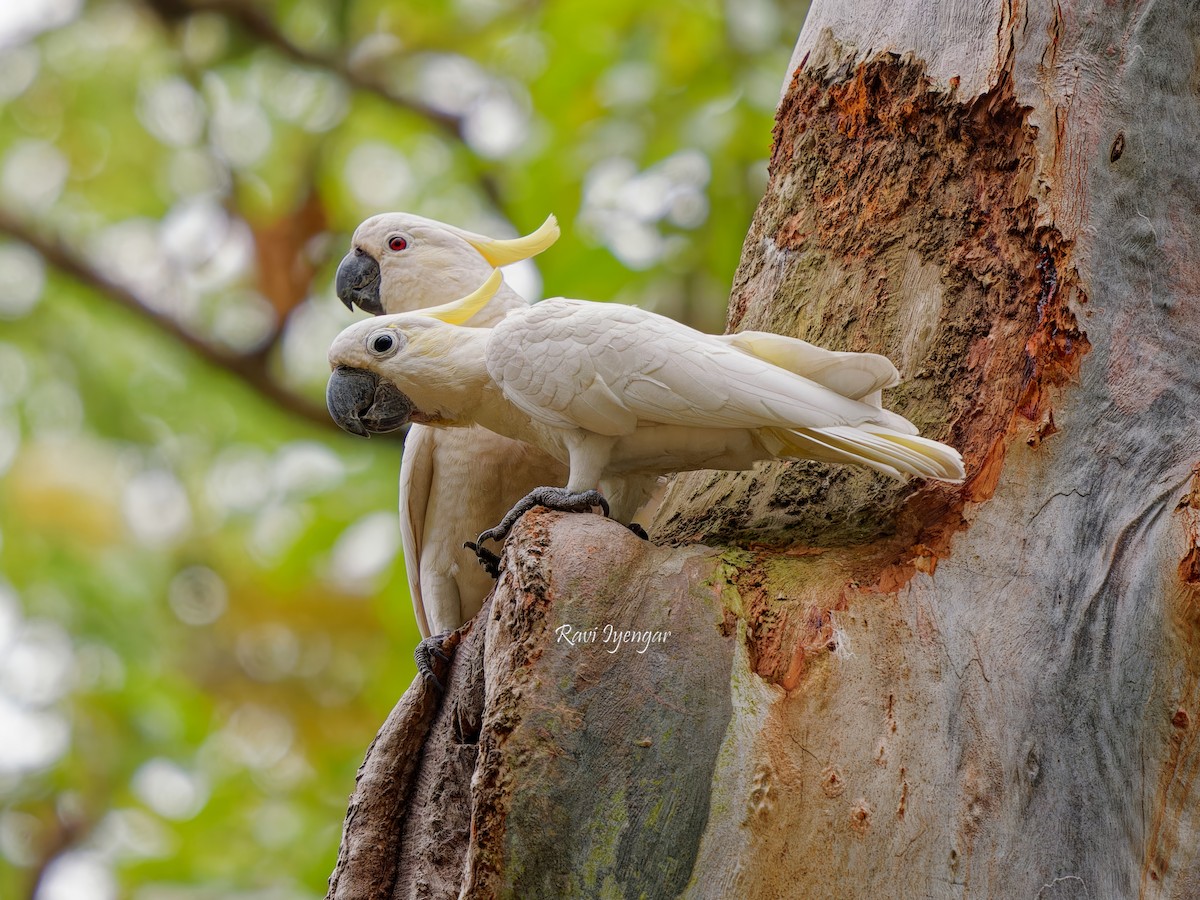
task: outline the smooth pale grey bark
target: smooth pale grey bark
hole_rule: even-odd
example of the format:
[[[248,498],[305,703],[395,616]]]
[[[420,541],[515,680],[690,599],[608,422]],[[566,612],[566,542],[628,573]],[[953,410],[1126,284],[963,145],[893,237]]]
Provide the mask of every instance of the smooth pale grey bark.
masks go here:
[[[483,664],[484,702],[460,885],[463,897],[1199,897],[1196,721],[1200,708],[1200,221],[1200,7],[1191,2],[930,3],[913,0],[816,0],[800,39],[777,119],[770,184],[748,236],[730,302],[730,328],[775,330],[836,348],[887,352],[907,380],[886,399],[930,435],[962,448],[970,477],[964,486],[896,485],[869,474],[805,463],[770,465],[753,474],[690,473],[674,479],[644,547],[614,525],[582,516],[529,516],[513,536],[478,651],[459,654],[454,667]],[[641,655],[562,645],[556,629],[611,624],[672,631]],[[405,836],[431,813],[409,805]],[[452,896],[418,889],[397,896]]]

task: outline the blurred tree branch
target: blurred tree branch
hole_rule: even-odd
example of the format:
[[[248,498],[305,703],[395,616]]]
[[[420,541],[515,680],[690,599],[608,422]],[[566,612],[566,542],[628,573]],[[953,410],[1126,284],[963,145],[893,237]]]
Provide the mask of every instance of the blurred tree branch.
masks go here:
[[[422,117],[461,145],[467,146],[462,117],[445,112],[397,91],[379,76],[355,66],[345,57],[322,53],[301,46],[293,41],[261,10],[241,0],[142,0],[168,25],[191,15],[205,13],[218,15],[244,30],[249,35],[299,64],[323,70],[336,76],[352,88],[374,95],[394,106]],[[489,174],[481,172],[478,177],[481,190],[496,210],[506,215],[498,185]]]
[[[46,235],[7,210],[0,208],[0,232],[26,244],[39,253],[49,265],[95,291],[100,296],[136,314],[169,335],[207,363],[229,372],[275,406],[323,428],[337,428],[325,408],[281,385],[271,371],[268,355],[260,352],[236,353],[207,342],[182,326],[178,321],[148,306],[127,287],[113,280],[71,249],[59,237]]]

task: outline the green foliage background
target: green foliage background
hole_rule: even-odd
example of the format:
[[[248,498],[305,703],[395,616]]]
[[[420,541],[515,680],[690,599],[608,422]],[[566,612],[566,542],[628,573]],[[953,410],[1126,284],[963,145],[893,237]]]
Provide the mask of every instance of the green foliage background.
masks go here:
[[[536,264],[547,293],[637,303],[718,331],[742,240],[763,187],[774,103],[807,3],[797,0],[547,2],[342,0],[16,0],[0,37],[0,352],[0,897],[305,898],[323,895],[355,769],[376,728],[412,678],[413,625],[394,520],[400,443],[344,437],[321,418],[325,346],[351,318],[332,295],[332,272],[362,217],[399,208],[500,236],[531,229],[553,210],[565,234]]]

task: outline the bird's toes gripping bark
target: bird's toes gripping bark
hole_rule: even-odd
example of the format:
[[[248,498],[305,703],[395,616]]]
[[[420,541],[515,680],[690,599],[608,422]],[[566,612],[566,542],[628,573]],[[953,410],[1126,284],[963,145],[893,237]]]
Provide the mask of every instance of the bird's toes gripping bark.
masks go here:
[[[443,649],[444,642],[451,632],[445,631],[439,634],[422,639],[415,648],[414,653],[418,673],[428,684],[439,692],[444,691],[444,683],[434,671],[435,659],[448,666],[450,662],[450,657]]]
[[[501,560],[499,556],[476,543],[472,541],[468,541],[463,543],[463,547],[474,552],[480,564],[488,573],[493,579],[498,579]]]
[[[476,552],[485,568],[490,564],[484,559],[482,546],[485,541],[502,541],[519,518],[535,506],[542,506],[548,509],[565,512],[587,512],[598,506],[606,517],[610,515],[610,508],[606,499],[596,489],[573,493],[566,488],[540,487],[533,490],[514,505],[497,526],[480,534],[474,545],[469,543],[465,545]]]

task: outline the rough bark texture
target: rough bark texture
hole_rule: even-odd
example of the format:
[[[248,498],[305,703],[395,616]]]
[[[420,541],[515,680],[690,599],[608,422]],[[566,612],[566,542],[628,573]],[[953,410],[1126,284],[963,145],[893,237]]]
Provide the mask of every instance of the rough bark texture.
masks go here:
[[[397,858],[402,846],[397,823],[403,819],[413,787],[415,774],[430,727],[439,711],[439,691],[428,682],[418,677],[399,701],[368,748],[363,764],[359,768],[344,825],[343,836],[335,869],[329,880],[327,900],[382,900],[391,896],[397,873]],[[451,654],[460,641],[457,633],[444,642],[443,649]],[[435,676],[444,677],[446,668],[440,660],[434,660]],[[455,682],[461,681],[468,667],[460,666],[455,673]]]
[[[465,894],[472,897],[675,896],[685,887],[708,816],[708,794],[731,713],[729,691],[734,639],[726,623],[718,584],[712,581],[712,552],[663,550],[637,538],[624,527],[601,517],[535,513],[527,515],[509,550],[487,628],[484,655],[488,690],[476,777],[472,786],[473,836]],[[617,634],[639,634],[623,645],[605,626]],[[599,593],[606,598],[602,611],[592,601]]]
[[[962,448],[970,477],[963,487],[891,483],[867,473],[797,462],[743,474],[692,473],[674,480],[652,529],[656,548],[595,517],[530,515],[511,540],[480,644],[485,699],[459,880],[425,896],[520,897],[1200,897],[1197,717],[1200,713],[1200,258],[1194,250],[1200,237],[1200,7],[1186,2],[949,2],[817,0],[805,25],[779,110],[768,191],[752,224],[730,302],[730,328],[777,330],[835,348],[885,352],[907,380],[887,401],[928,433]],[[560,641],[561,625],[671,632],[644,652]],[[430,809],[408,806],[403,843],[418,840]]]

